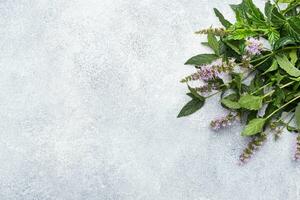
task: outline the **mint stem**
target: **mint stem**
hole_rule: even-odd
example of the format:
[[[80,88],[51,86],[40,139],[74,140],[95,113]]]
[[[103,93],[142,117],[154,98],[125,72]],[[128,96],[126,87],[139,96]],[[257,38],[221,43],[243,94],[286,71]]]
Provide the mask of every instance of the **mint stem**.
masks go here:
[[[296,100],[300,98],[300,95],[296,97],[288,102],[277,109],[269,115],[265,118],[268,119],[271,117],[283,108]]]

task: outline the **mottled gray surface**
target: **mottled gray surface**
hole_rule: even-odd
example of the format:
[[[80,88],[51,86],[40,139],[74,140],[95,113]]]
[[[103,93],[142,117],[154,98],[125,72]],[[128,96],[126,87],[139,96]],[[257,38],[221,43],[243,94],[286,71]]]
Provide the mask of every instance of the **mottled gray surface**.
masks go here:
[[[7,200],[241,200],[291,200],[300,199],[300,165],[291,161],[295,136],[286,132],[276,144],[271,138],[247,166],[241,167],[236,164],[239,155],[247,140],[238,136],[241,128],[237,126],[219,133],[212,132],[208,126],[209,121],[224,112],[215,99],[210,100],[204,109],[189,118],[175,119],[180,107],[189,99],[184,94],[187,88],[178,82],[181,77],[190,73],[192,69],[183,65],[186,58],[207,50],[199,45],[203,38],[192,33],[201,27],[218,26],[219,24],[212,12],[212,7],[219,7],[228,17],[232,16],[227,4],[240,2],[236,0],[67,0],[0,0],[0,73],[0,200]]]

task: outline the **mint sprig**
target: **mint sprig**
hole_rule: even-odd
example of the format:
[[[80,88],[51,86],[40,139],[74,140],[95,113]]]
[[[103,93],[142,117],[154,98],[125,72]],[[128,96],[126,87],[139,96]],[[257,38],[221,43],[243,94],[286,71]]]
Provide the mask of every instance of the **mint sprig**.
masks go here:
[[[220,104],[230,112],[227,116],[211,121],[215,130],[231,125],[236,119],[246,124],[241,136],[253,137],[252,144],[246,148],[246,154],[240,157],[249,158],[252,147],[262,143],[254,143],[273,131],[277,137],[283,128],[291,132],[300,132],[300,8],[300,0],[283,0],[267,1],[263,12],[250,0],[244,0],[239,4],[230,6],[235,14],[236,19],[234,23],[227,20],[219,10],[215,8],[214,13],[224,27],[203,29],[196,32],[196,34],[207,34],[207,41],[201,44],[210,47],[213,53],[201,54],[192,57],[184,64],[194,66],[197,72],[186,77],[183,82],[188,84],[189,91],[188,95],[193,99],[183,107],[178,117],[189,116],[203,107],[207,99],[220,94]],[[189,85],[200,84],[194,88]],[[294,125],[289,123],[294,120]],[[295,154],[300,155],[300,150]]]

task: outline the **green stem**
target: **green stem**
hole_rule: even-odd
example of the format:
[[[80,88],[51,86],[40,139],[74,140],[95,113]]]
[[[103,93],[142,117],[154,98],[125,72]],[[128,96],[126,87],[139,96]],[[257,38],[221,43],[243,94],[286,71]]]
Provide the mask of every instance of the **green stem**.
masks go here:
[[[286,47],[282,49],[276,50],[275,52],[287,50],[295,49],[299,49],[300,47],[300,46],[293,46],[289,47]]]
[[[270,56],[274,54],[274,52],[267,54],[261,57],[250,61],[250,63],[256,62],[261,60],[265,58],[269,58]]]
[[[283,15],[287,14],[286,13],[300,5],[300,3],[296,3],[296,4],[287,9],[283,11]]]
[[[292,109],[287,113],[285,117],[281,116],[283,117],[281,117],[277,120],[274,122],[277,123],[281,121],[284,121],[285,118],[289,116],[289,114],[295,110],[295,108]],[[292,116],[291,120],[293,118]]]
[[[260,65],[262,64],[270,58],[268,56],[267,58],[263,60],[257,64],[253,66],[254,69]]]
[[[259,88],[250,94],[252,95],[263,89],[267,87],[271,84],[273,84],[273,82],[271,82]]]
[[[300,48],[300,46],[291,46],[293,47],[288,47],[277,50],[271,53],[265,55],[261,57],[250,61],[250,63],[256,62],[268,57],[269,57],[277,53],[278,52],[287,50],[298,49]]]
[[[296,97],[283,105],[274,111],[265,118],[268,119],[271,117],[283,108],[293,102],[300,98],[300,95]]]
[[[210,95],[205,97],[205,99],[207,99],[223,91],[221,90],[219,91],[218,91]]]
[[[296,81],[291,81],[293,82],[290,82],[280,87],[280,89],[282,89],[294,83]],[[274,90],[271,91],[263,96],[263,98],[264,98],[274,93],[276,91]]]

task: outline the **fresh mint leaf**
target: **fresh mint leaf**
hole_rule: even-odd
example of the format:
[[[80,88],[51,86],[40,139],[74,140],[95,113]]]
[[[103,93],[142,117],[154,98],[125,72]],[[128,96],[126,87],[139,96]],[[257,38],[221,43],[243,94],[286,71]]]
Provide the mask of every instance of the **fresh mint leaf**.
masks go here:
[[[262,104],[263,98],[259,96],[249,95],[251,94],[248,94],[244,95],[240,98],[238,102],[242,108],[244,108],[250,110],[259,110],[262,106]]]
[[[271,66],[269,66],[271,67],[267,69],[263,74],[263,75],[269,72],[270,72],[274,71],[278,69],[278,64],[276,60],[274,59]]]
[[[242,132],[241,136],[251,136],[256,134],[262,132],[264,126],[266,121],[266,119],[262,118],[255,118],[257,119],[252,119],[246,126]]]
[[[223,105],[228,108],[231,109],[240,109],[241,107],[239,103],[235,101],[233,101],[229,99],[223,98],[221,101],[222,105]]]
[[[191,58],[187,61],[186,61],[185,65],[194,65],[198,66],[201,65],[208,64],[217,59],[218,57],[217,55],[213,54],[201,54],[197,55]]]
[[[178,118],[187,116],[192,114],[199,110],[202,106],[203,107],[205,101],[203,100],[204,101],[199,100],[201,99],[195,98],[193,99],[186,104],[181,110],[177,117],[178,117]]]
[[[215,15],[219,18],[219,20],[221,23],[225,28],[229,28],[232,24],[228,21],[226,20],[222,14],[218,9],[214,8]]]
[[[291,76],[295,77],[299,77],[300,75],[300,70],[295,67],[294,66],[288,59],[286,55],[282,55],[280,56],[276,56],[276,59],[280,67],[285,71]]]
[[[286,37],[283,37],[279,39],[275,42],[274,47],[275,50],[288,45],[295,44],[296,44],[296,42],[294,38],[289,36],[284,36]]]

